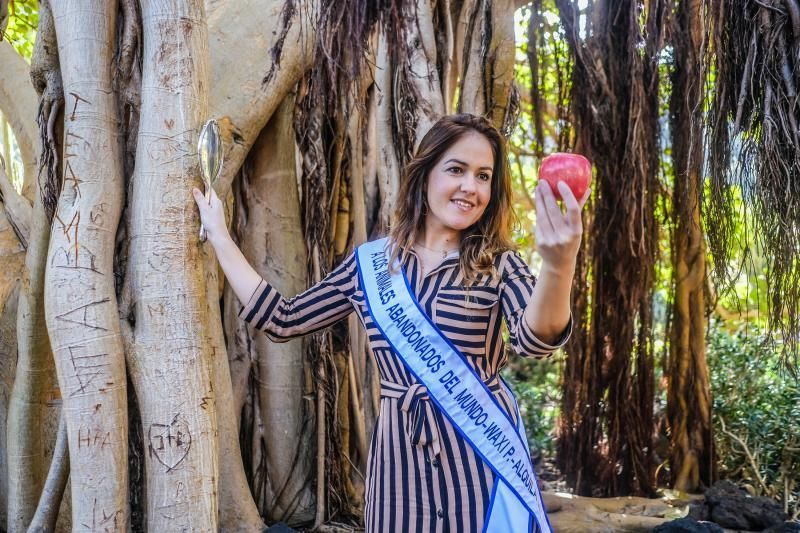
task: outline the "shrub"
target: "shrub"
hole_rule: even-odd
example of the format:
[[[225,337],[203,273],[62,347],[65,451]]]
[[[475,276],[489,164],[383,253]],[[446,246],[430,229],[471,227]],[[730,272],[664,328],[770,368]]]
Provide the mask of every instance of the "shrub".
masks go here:
[[[752,333],[753,327],[742,324],[731,330],[721,323],[712,320],[708,335],[708,361],[710,372],[716,445],[721,476],[738,482],[754,494],[771,496],[782,500],[790,513],[796,517],[800,503],[800,383],[780,366],[778,351],[768,347],[765,337]]]
[[[564,357],[563,352],[559,351],[552,359],[540,360],[530,359],[512,355],[509,360],[509,365],[503,370],[503,376],[514,391],[525,427],[531,451],[534,455],[552,456],[556,444],[554,443],[556,420],[558,416],[561,391],[559,381],[561,368],[560,359]]]

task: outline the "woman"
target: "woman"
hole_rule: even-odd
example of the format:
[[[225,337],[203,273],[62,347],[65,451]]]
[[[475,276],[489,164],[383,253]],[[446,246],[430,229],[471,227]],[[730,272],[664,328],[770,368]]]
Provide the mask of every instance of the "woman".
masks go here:
[[[563,214],[548,185],[540,182],[535,195],[537,214],[536,247],[544,262],[537,281],[511,243],[513,215],[506,148],[502,137],[487,119],[467,114],[442,117],[423,138],[414,157],[405,170],[389,238],[389,264],[400,264],[412,297],[488,390],[509,420],[518,420],[513,397],[497,375],[508,359],[501,335],[501,317],[507,323],[511,348],[524,356],[546,357],[565,343],[571,330],[570,289],[582,233],[581,210],[587,196],[577,200],[563,181],[558,184],[567,211]],[[198,189],[193,190],[209,240],[233,289],[244,305],[239,315],[277,343],[325,328],[355,311],[366,329],[381,378],[380,411],[371,443],[367,474],[365,521],[367,531],[482,531],[494,497],[497,475],[441,405],[410,369],[393,342],[393,350],[369,310],[357,254],[352,254],[323,280],[293,299],[285,299],[254,271],[228,235],[220,202],[214,194],[209,206]]]

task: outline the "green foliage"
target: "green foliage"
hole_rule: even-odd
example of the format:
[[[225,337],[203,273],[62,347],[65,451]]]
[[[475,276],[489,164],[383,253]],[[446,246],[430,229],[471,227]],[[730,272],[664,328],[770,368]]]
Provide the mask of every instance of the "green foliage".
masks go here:
[[[708,337],[708,362],[710,369],[717,451],[721,475],[749,485],[756,494],[764,494],[781,499],[788,497],[784,493],[784,482],[788,482],[790,507],[800,508],[800,383],[785,372],[780,363],[779,351],[767,348],[767,336],[753,333],[754,328],[745,322],[732,332],[721,322],[712,320]],[[748,451],[754,460],[748,458]],[[742,443],[746,443],[746,452]]]
[[[765,329],[767,325],[768,307],[768,265],[758,238],[754,235],[752,226],[745,223],[748,218],[752,218],[751,208],[745,200],[739,187],[734,185],[731,189],[737,211],[732,219],[730,244],[732,248],[731,258],[727,270],[732,273],[729,286],[720,286],[719,304],[724,310],[751,316],[749,320],[760,328]],[[714,259],[709,255],[709,265]],[[706,195],[710,194],[707,185]]]
[[[7,40],[26,60],[30,62],[33,50],[38,22],[38,5],[36,0],[11,0],[9,7],[9,23],[3,35],[3,40]]]
[[[561,365],[559,361],[564,358],[563,351],[552,356],[556,359],[539,360],[511,355],[510,362],[503,372],[503,376],[513,388],[523,420],[532,452],[544,455],[553,455],[555,447],[555,432],[556,422],[559,414],[560,396],[559,382]]]

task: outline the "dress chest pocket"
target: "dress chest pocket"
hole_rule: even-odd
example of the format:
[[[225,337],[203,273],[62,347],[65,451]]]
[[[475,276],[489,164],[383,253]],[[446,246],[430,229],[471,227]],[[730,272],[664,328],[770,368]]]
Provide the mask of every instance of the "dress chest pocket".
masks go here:
[[[468,289],[458,286],[443,286],[438,291],[435,304],[435,310],[437,321],[456,321],[464,324],[487,325],[493,308],[498,304],[499,297],[495,289],[487,287],[472,287]]]
[[[487,352],[487,345],[488,333],[491,326],[493,309],[498,305],[499,295],[490,288],[472,287],[467,291],[464,287],[446,286],[440,289],[437,295],[434,308],[435,316],[435,322],[445,336],[464,354],[479,357],[485,357]]]

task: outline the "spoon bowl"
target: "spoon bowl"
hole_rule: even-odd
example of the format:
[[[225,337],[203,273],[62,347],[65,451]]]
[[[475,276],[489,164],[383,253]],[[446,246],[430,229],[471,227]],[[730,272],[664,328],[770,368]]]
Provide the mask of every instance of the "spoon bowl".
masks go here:
[[[223,147],[220,134],[219,125],[215,119],[209,119],[202,127],[198,141],[197,150],[199,160],[201,176],[203,180],[205,188],[205,200],[210,204],[212,187],[218,177],[222,167],[223,159]],[[201,242],[205,242],[207,238],[207,234],[204,227],[201,225],[199,238]]]

